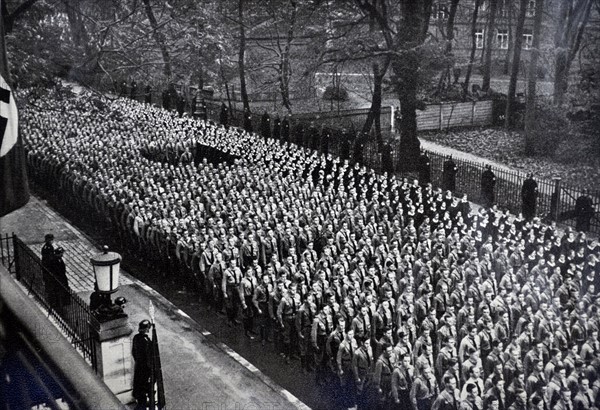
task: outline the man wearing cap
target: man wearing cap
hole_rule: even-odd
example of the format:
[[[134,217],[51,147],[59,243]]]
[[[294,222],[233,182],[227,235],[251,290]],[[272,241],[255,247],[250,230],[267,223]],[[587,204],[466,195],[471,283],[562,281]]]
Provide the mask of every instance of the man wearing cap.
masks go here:
[[[144,408],[147,404],[150,387],[151,366],[152,343],[148,335],[151,325],[149,320],[144,320],[139,323],[138,334],[134,335],[132,346],[132,355],[134,359],[133,391],[132,395],[137,400],[138,406]]]
[[[42,260],[42,264],[46,267],[51,270],[51,267],[55,260],[55,249],[53,244],[54,238],[54,234],[45,234],[45,243],[41,250]]]
[[[42,248],[41,252],[42,256],[42,264],[48,270],[43,272],[43,277],[47,301],[52,309],[59,310],[70,301],[70,296],[68,280],[66,274],[66,267],[62,258],[64,251],[61,247],[55,248],[53,243],[54,239],[54,234],[45,234],[45,243]]]

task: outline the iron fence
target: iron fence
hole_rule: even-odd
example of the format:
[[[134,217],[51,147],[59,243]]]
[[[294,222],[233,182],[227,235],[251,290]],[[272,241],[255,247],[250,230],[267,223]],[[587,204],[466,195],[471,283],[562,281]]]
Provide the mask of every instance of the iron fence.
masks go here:
[[[74,347],[80,350],[85,358],[96,372],[98,371],[95,337],[97,331],[100,327],[99,323],[84,300],[64,284],[49,270],[43,265],[39,257],[21,240],[15,235],[0,237],[0,254],[2,263],[22,284],[48,312],[68,338]]]
[[[538,185],[538,193],[536,207],[536,215],[547,221],[556,221],[571,227],[578,227],[576,207],[577,200],[585,196],[591,198],[595,211],[590,220],[589,227],[583,230],[595,233],[600,233],[600,215],[597,209],[600,202],[600,191],[593,191],[562,184],[560,179],[551,180],[534,178]],[[495,194],[495,203],[500,207],[508,209],[514,214],[522,212],[522,199],[521,194],[523,183],[528,177],[524,172],[491,166],[496,177]],[[479,204],[485,203],[482,196],[481,183],[482,175],[486,167],[485,163],[457,158],[452,158],[457,166],[456,184],[455,195],[467,194],[470,201]],[[430,160],[431,182],[434,187],[442,187],[443,165],[449,156],[434,152],[424,150]],[[371,150],[364,151],[366,165],[377,165],[381,158],[381,154]],[[393,166],[396,174],[402,175],[398,148],[392,150]]]
[[[598,208],[600,201],[600,191],[586,191],[581,188],[561,184],[560,179],[550,180],[535,178],[538,185],[538,194],[535,213],[546,221],[556,221],[568,226],[579,228],[583,227],[577,220],[576,201],[584,196],[590,197],[594,210],[589,223],[583,225],[584,230],[598,234],[600,230],[600,212]],[[382,154],[382,144],[373,137],[366,138],[362,144],[356,144],[357,134],[355,129],[343,132],[334,128],[329,128],[328,153],[344,158],[355,159],[378,172],[391,168],[395,175],[417,177],[415,172],[403,172],[400,157],[399,141],[391,142],[391,164],[383,164],[386,160]],[[496,177],[495,202],[499,207],[509,209],[514,215],[522,212],[522,202],[521,193],[523,182],[528,178],[524,172],[491,166]],[[452,158],[458,167],[455,195],[467,194],[469,200],[482,205],[481,179],[485,166],[485,161],[473,161],[457,158]],[[448,156],[438,153],[425,150],[430,159],[432,185],[437,188],[442,186],[443,165]],[[306,128],[310,125],[297,118],[290,117],[290,141],[298,143],[301,139],[296,134],[300,124]],[[218,123],[221,107],[210,103],[207,110],[207,118]],[[230,114],[230,126],[243,126],[243,118],[241,110]],[[299,145],[307,145],[306,138]],[[357,155],[357,147],[360,147],[360,155]],[[318,146],[324,146],[322,140]]]
[[[125,408],[108,388],[97,376],[82,357],[74,351],[70,344],[47,319],[44,314],[22,290],[12,276],[4,267],[0,265],[0,300],[2,304],[0,311],[0,326],[3,330],[0,340],[0,349],[2,356],[0,371],[0,409],[31,409],[35,408],[62,409],[121,409]]]

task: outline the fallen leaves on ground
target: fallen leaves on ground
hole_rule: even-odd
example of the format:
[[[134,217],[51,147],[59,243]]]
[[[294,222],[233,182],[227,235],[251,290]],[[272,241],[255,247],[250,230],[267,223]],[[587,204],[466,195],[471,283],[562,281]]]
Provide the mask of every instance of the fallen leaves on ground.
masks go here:
[[[583,140],[574,143],[572,137],[568,142],[558,147],[556,156],[560,161],[552,158],[536,157],[525,157],[524,152],[524,136],[518,132],[513,132],[495,128],[476,130],[463,130],[421,134],[421,138],[462,151],[495,161],[520,171],[534,173],[537,177],[548,179],[559,176],[565,184],[577,187],[600,190],[600,159],[596,158],[587,141]]]

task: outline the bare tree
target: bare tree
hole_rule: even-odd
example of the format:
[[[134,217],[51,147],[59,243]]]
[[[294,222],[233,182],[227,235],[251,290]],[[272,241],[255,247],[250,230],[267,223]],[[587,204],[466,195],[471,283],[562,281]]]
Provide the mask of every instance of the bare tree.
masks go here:
[[[160,50],[164,64],[163,69],[163,73],[165,78],[170,81],[172,76],[171,61],[170,55],[166,45],[165,39],[160,28],[153,11],[149,0],[142,0],[144,4],[147,17],[150,23],[152,29],[152,33],[155,41]]]
[[[475,0],[474,9],[472,14],[471,27],[471,37],[472,41],[470,55],[464,82],[463,85],[463,98],[467,97],[470,79],[472,71],[472,67],[474,63],[476,51],[476,40],[477,22],[479,9],[482,2],[482,0]]]
[[[507,99],[505,119],[505,128],[512,128],[514,125],[514,107],[516,100],[516,90],[518,77],[520,66],[521,51],[522,47],[524,26],[528,1],[526,0],[519,0],[519,14],[515,31],[514,51],[511,70]]]
[[[400,125],[401,134],[400,147],[400,162],[403,170],[411,170],[416,169],[420,148],[420,144],[417,134],[416,110],[420,106],[417,96],[419,84],[419,75],[422,57],[419,52],[426,39],[431,11],[432,2],[428,0],[398,0],[396,10],[388,10],[389,5],[386,0],[356,0],[356,4],[368,15],[372,17],[376,23],[383,38],[385,49],[380,51],[382,55],[390,55],[391,59],[390,64],[393,71],[393,86],[399,100],[401,116]]]
[[[538,64],[540,53],[540,45],[544,5],[544,0],[537,0],[535,8],[535,16],[533,32],[533,37],[530,61],[529,63],[526,105],[525,126],[525,155],[534,155],[534,147],[532,141],[532,133],[535,126],[536,116],[536,91]]]
[[[455,38],[454,28],[456,15],[458,8],[459,0],[451,0],[447,23],[446,22],[445,32],[441,30],[442,34],[445,38],[446,43],[445,54],[448,61],[446,68],[440,76],[437,93],[439,93],[448,85],[452,84],[452,69],[454,65],[454,61],[451,58],[454,38]]]
[[[15,21],[24,15],[38,0],[27,0],[20,4],[10,13],[7,6],[7,1],[5,0],[0,2],[1,4],[3,21],[4,25],[4,29],[6,33],[11,33],[13,30]]]
[[[244,109],[246,111],[250,112],[249,100],[246,83],[245,61],[246,41],[246,37],[244,21],[244,0],[238,0],[238,15],[239,33],[240,37],[239,39],[238,62],[238,66],[240,82],[240,92]]]
[[[381,136],[381,124],[380,120],[382,101],[382,87],[383,79],[387,72],[390,62],[390,58],[386,57],[382,67],[380,67],[379,62],[373,62],[372,66],[373,78],[373,94],[370,109],[366,120],[362,130],[362,134],[368,134],[375,123],[375,131],[377,136]]]
[[[564,101],[564,96],[568,88],[568,78],[570,69],[573,61],[580,47],[583,34],[589,20],[591,8],[595,0],[561,0],[561,4],[554,41],[556,50],[554,90],[554,104],[562,104]]]
[[[492,53],[494,37],[494,31],[497,12],[498,6],[498,0],[490,0],[489,9],[488,22],[487,26],[484,63],[483,68],[483,73],[482,90],[485,92],[489,91],[490,85],[491,72],[492,64]]]

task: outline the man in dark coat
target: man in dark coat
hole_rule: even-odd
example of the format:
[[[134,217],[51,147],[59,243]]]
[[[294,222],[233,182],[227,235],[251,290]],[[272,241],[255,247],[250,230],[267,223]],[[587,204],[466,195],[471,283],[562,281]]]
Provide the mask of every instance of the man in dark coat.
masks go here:
[[[362,135],[357,135],[355,141],[354,140],[353,153],[353,161],[356,163],[363,163],[363,159],[364,139]]]
[[[350,159],[350,137],[346,129],[343,129],[341,134],[339,143],[340,145],[340,158],[343,159]]]
[[[55,249],[53,244],[54,238],[54,234],[45,234],[45,243],[42,248],[41,252],[42,258],[42,264],[49,269],[51,269],[52,264],[55,257]]]
[[[281,124],[281,139],[285,142],[289,142],[290,140],[290,124],[288,118],[286,118],[288,117],[284,118]]]
[[[290,142],[292,142],[296,144],[297,145],[302,145],[304,140],[304,136],[305,132],[302,124],[301,123],[297,123],[294,128],[293,133],[293,135],[291,135]]]
[[[587,191],[577,198],[575,206],[576,230],[579,231],[585,232],[589,231],[591,218],[594,216],[594,209],[592,199],[588,196]]]
[[[266,138],[271,138],[271,120],[269,115],[265,112],[264,112],[261,118],[261,134],[263,138],[268,139]]]
[[[42,249],[42,264],[47,269],[43,273],[43,279],[45,287],[47,301],[52,309],[59,311],[70,302],[70,295],[68,281],[66,274],[66,267],[62,258],[64,251],[61,247],[55,248],[53,243],[54,239],[53,233],[45,235],[45,243]]]
[[[133,390],[132,395],[137,401],[139,407],[145,408],[148,402],[148,398],[150,387],[150,380],[152,368],[151,362],[152,354],[152,342],[148,336],[151,324],[148,320],[144,320],[139,323],[139,333],[134,336],[132,346],[132,355],[134,360]]]
[[[442,187],[444,191],[455,191],[456,185],[456,175],[458,171],[456,164],[453,160],[452,155],[443,163],[443,187]]]
[[[179,95],[175,97],[176,105],[176,109],[178,113],[179,117],[182,117],[184,112],[185,112],[185,108],[186,102],[184,97],[182,96],[184,95]]]
[[[381,168],[383,172],[387,172],[388,174],[392,174],[394,170],[394,166],[391,147],[389,143],[385,143],[382,147],[381,154]]]
[[[307,131],[304,136],[304,140],[299,143],[304,146],[314,150],[317,147],[319,138],[319,133],[317,128],[314,122],[311,121],[311,122]]]
[[[149,105],[152,103],[152,90],[150,85],[147,85],[145,89],[144,98],[145,103]]]
[[[228,128],[228,124],[229,116],[228,109],[224,102],[221,106],[220,117],[220,122],[224,127]]]
[[[277,116],[274,121],[274,124],[272,133],[272,137],[276,140],[282,139],[281,138],[281,127],[282,125],[279,116]]]
[[[252,121],[252,117],[251,113],[249,109],[245,108],[244,111],[243,127],[246,132],[252,133],[253,131]]]
[[[324,154],[328,154],[329,150],[330,131],[327,127],[323,127],[320,139],[319,146],[319,151]]]
[[[132,80],[131,84],[130,93],[130,98],[132,99],[136,99],[137,97],[137,84],[135,80]]]
[[[538,193],[538,186],[537,182],[533,178],[533,174],[530,173],[525,181],[524,181],[521,194],[522,200],[522,214],[526,220],[531,220],[535,216],[536,210],[536,204]]]
[[[493,204],[495,199],[495,195],[494,191],[496,182],[496,178],[494,173],[491,168],[491,165],[487,164],[485,170],[482,174],[481,183],[481,191],[482,195],[483,205],[490,208]]]
[[[418,168],[420,184],[425,185],[431,182],[431,177],[430,160],[425,151],[421,151],[419,158]]]

